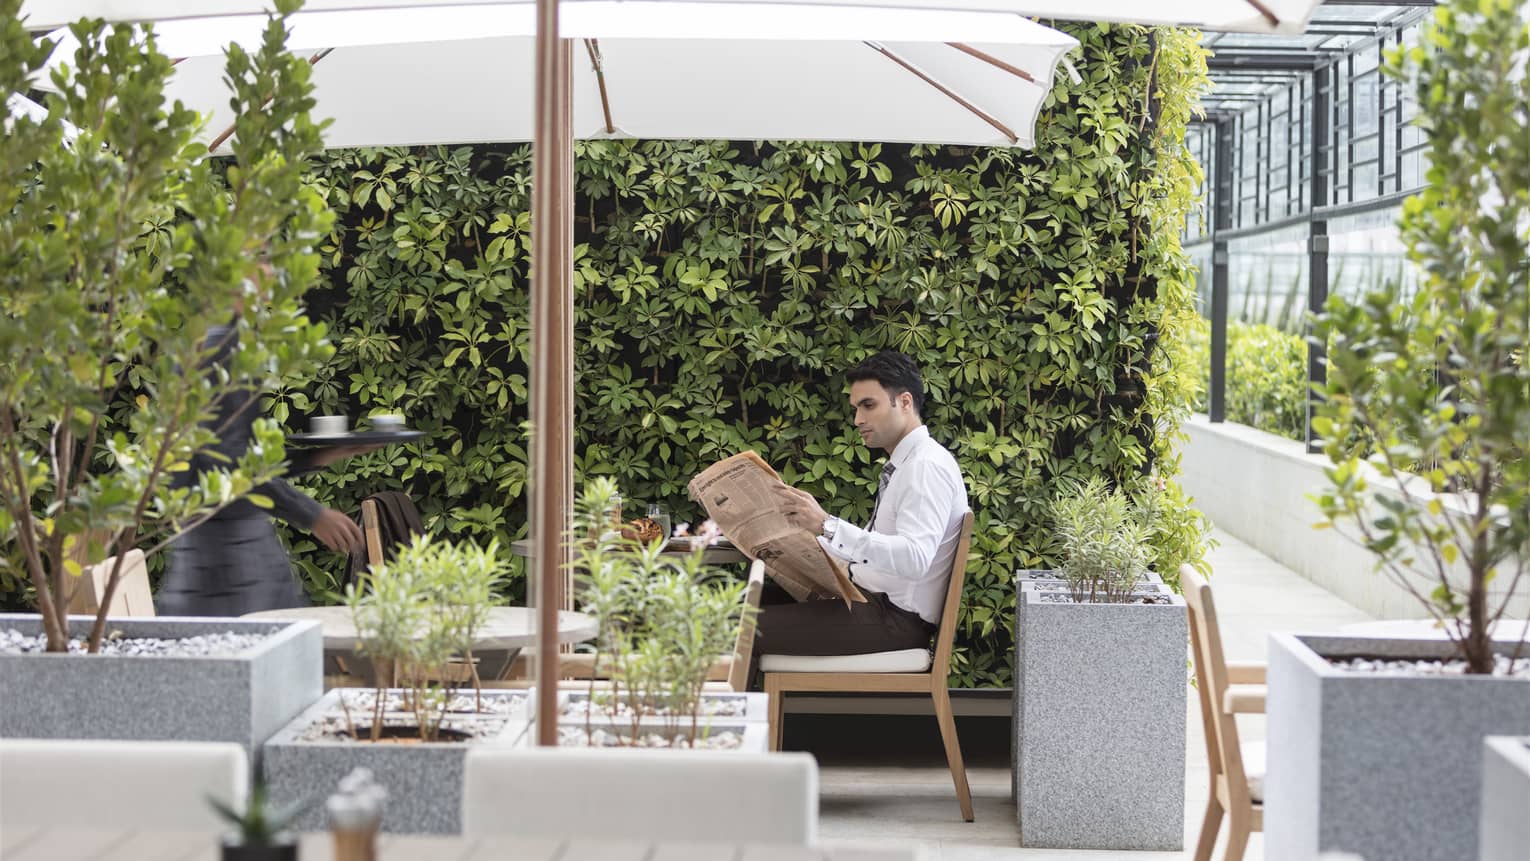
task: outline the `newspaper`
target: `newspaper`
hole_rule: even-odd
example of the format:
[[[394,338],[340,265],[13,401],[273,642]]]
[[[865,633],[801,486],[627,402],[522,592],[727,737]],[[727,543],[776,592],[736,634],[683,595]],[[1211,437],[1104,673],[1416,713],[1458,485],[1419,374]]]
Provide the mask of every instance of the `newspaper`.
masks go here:
[[[766,562],[766,570],[795,600],[804,600],[815,593],[842,598],[848,607],[851,602],[865,602],[865,597],[849,579],[847,566],[824,550],[814,533],[788,522],[778,505],[774,487],[783,484],[778,474],[754,451],[746,451],[717,462],[693,478],[688,486],[692,497],[699,501],[726,537],[748,557]]]

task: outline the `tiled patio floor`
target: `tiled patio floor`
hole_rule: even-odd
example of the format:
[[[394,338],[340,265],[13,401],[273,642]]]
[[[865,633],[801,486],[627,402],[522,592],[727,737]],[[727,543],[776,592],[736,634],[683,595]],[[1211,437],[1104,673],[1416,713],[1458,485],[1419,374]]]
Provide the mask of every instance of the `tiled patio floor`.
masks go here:
[[[974,801],[975,823],[961,822],[945,761],[935,756],[910,763],[906,758],[821,755],[821,841],[828,845],[881,846],[918,846],[922,861],[1102,859],[1106,858],[1189,859],[1208,795],[1206,758],[1196,695],[1190,692],[1188,721],[1185,830],[1187,851],[1180,853],[1018,849],[1018,831],[1011,794],[1007,756],[988,756],[967,765]],[[1267,632],[1278,630],[1332,631],[1343,625],[1368,619],[1367,615],[1230,536],[1216,532],[1220,546],[1212,551],[1213,580],[1225,645],[1230,660],[1265,660]],[[1262,716],[1240,717],[1240,730],[1245,741],[1264,738]],[[1263,861],[1262,835],[1253,835],[1246,861]]]

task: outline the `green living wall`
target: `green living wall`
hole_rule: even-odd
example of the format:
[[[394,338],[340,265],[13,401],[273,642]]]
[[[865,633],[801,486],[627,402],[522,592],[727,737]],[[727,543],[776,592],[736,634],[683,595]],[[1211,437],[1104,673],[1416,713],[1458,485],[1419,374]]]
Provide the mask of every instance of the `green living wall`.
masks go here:
[[[843,517],[869,516],[878,468],[852,429],[842,370],[883,347],[910,352],[926,370],[930,394],[925,420],[963,465],[977,518],[953,682],[962,686],[1006,685],[1012,675],[1013,571],[1051,562],[1044,504],[1062,477],[1102,474],[1158,499],[1157,565],[1166,576],[1201,555],[1199,523],[1172,480],[1179,467],[1170,447],[1199,375],[1183,353],[1192,322],[1190,272],[1177,238],[1198,174],[1181,141],[1206,70],[1193,32],[1079,25],[1082,84],[1060,80],[1039,122],[1033,151],[924,146],[790,142],[587,142],[577,145],[577,464],[582,477],[611,473],[632,502],[663,501],[683,521],[698,512],[684,492],[688,478],[715,459],[750,447]],[[525,145],[336,151],[315,167],[339,219],[325,252],[329,286],[311,295],[312,311],[329,321],[338,353],[312,377],[272,396],[274,412],[300,430],[311,413],[397,411],[430,434],[426,443],[367,456],[304,480],[319,498],[347,511],[372,490],[406,488],[436,533],[505,542],[525,534],[527,465],[529,150]],[[296,532],[292,544],[315,593],[335,588],[336,559]]]

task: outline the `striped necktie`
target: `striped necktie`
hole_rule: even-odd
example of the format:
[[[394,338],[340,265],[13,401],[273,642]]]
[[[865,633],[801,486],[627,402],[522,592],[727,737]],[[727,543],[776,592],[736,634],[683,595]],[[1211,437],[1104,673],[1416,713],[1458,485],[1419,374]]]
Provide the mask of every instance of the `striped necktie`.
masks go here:
[[[879,484],[870,521],[867,528],[871,530],[875,528],[877,512],[879,508],[881,497],[887,488],[896,468],[890,460],[883,466],[879,479]]]

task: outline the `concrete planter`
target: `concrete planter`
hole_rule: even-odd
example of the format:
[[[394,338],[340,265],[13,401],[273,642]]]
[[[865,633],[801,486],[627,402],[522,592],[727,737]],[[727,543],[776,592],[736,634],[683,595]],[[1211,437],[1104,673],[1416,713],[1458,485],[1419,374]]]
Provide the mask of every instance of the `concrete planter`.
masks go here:
[[[1183,599],[1172,594],[1167,604],[1080,604],[1045,602],[1035,583],[1023,581],[1017,598],[1014,784],[1022,847],[1134,850],[1178,850],[1182,848],[1185,774],[1187,615]]]
[[[1480,827],[1479,861],[1515,861],[1523,858],[1530,841],[1530,785],[1530,737],[1513,737],[1496,736],[1485,739],[1484,746]]]
[[[281,622],[166,617],[111,620],[110,629],[130,638],[179,638],[228,632],[271,634],[263,642],[241,654],[216,657],[173,657],[46,654],[0,655],[0,737],[142,740],[230,741],[243,745],[253,758],[259,754],[261,744],[323,693],[321,628],[316,622]],[[2,614],[0,627],[35,636],[43,631],[40,616]],[[81,616],[70,618],[71,635],[87,636],[94,618]]]
[[[293,825],[296,831],[319,831],[328,826],[322,803],[355,767],[367,767],[388,792],[382,827],[385,832],[459,834],[464,762],[469,748],[487,745],[514,746],[526,736],[532,700],[529,691],[483,691],[484,699],[507,704],[507,712],[488,716],[453,711],[444,726],[474,732],[475,738],[467,741],[409,742],[405,741],[376,743],[343,739],[303,740],[315,725],[345,714],[339,696],[371,697],[371,689],[334,689],[265,743],[262,771],[274,802],[281,805],[304,799],[309,805]],[[358,722],[368,715],[353,704],[350,717]],[[395,716],[402,720],[403,714],[389,712],[384,722]]]
[[[1272,634],[1269,651],[1267,717],[1268,765],[1264,788],[1266,857],[1292,861],[1308,861],[1327,851],[1344,851],[1387,861],[1477,858],[1484,738],[1489,735],[1530,734],[1530,681],[1468,676],[1438,677],[1388,675],[1345,671],[1331,666],[1326,657],[1450,658],[1453,646],[1443,641]]]

